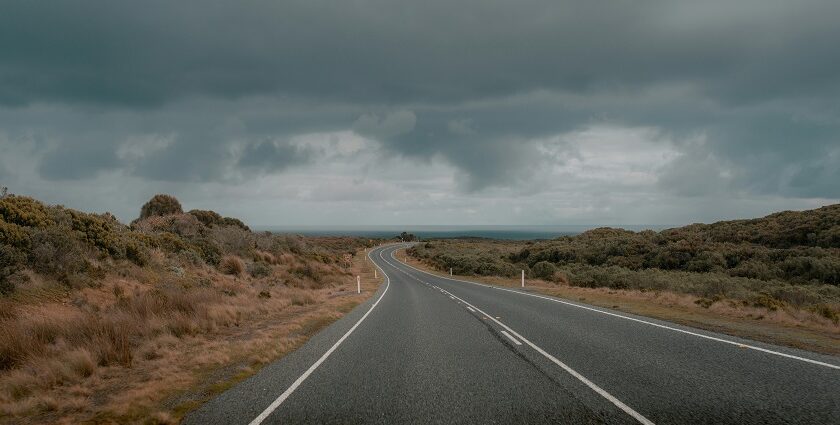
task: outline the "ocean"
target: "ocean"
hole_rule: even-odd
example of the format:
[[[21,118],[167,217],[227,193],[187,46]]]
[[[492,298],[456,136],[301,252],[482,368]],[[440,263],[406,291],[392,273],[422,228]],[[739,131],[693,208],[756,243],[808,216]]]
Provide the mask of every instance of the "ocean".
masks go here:
[[[665,225],[491,225],[453,225],[449,226],[435,225],[410,225],[400,226],[254,226],[254,230],[261,231],[270,231],[276,233],[298,234],[308,236],[355,236],[373,238],[391,238],[398,235],[403,231],[415,234],[421,239],[456,238],[480,238],[514,240],[524,240],[551,239],[566,235],[575,235],[590,229],[601,227],[617,227],[635,231],[639,231],[648,229],[657,231],[675,226]]]

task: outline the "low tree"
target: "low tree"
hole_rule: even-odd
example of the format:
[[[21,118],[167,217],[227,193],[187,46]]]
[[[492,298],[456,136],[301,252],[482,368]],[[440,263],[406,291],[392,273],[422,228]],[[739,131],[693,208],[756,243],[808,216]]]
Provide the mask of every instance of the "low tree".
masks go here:
[[[182,214],[183,212],[180,202],[173,196],[165,194],[157,194],[141,207],[140,219],[143,219],[154,216],[161,216],[173,214]]]

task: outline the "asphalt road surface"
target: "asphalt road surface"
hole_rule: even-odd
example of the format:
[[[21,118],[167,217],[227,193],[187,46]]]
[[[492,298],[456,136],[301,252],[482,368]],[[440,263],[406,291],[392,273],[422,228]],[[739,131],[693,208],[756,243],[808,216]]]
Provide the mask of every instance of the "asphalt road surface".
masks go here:
[[[411,268],[393,257],[396,245],[372,250],[369,256],[388,278],[373,297],[292,353],[215,398],[185,418],[186,424],[407,423],[501,423],[675,423],[756,424],[773,423],[840,424],[840,358],[770,345],[532,293],[442,278]]]

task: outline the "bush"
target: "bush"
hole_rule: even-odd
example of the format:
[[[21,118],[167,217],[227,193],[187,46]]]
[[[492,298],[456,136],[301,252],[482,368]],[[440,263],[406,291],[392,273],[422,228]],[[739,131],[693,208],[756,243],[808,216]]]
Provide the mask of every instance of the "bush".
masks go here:
[[[31,242],[30,261],[35,271],[45,274],[65,279],[71,275],[79,273],[86,269],[87,263],[83,247],[70,229],[55,227],[43,229],[37,229],[32,233]]]
[[[7,245],[19,248],[25,248],[29,246],[29,236],[24,228],[18,225],[11,223],[7,223],[0,217],[0,244]]]
[[[270,275],[272,271],[271,267],[267,264],[263,262],[257,262],[251,263],[248,267],[248,272],[252,277],[257,278],[266,277]]]
[[[192,241],[193,246],[195,247],[195,251],[199,254],[203,261],[208,264],[214,266],[218,265],[222,258],[222,250],[220,244],[211,238],[203,237]]]
[[[50,217],[44,204],[38,201],[28,197],[16,196],[8,196],[0,200],[0,217],[3,221],[20,226],[29,227],[46,227],[55,224]]]
[[[552,263],[545,261],[540,261],[533,266],[531,270],[534,277],[546,280],[551,280],[556,272],[556,267]]]
[[[0,245],[0,295],[8,295],[15,291],[16,281],[20,273],[25,266],[26,258],[23,252],[10,246]]]
[[[224,223],[223,217],[219,214],[213,211],[209,210],[199,210],[195,209],[188,212],[188,214],[192,215],[202,223],[206,226],[210,227],[215,226],[223,225]]]
[[[142,206],[139,219],[143,219],[154,216],[161,216],[173,214],[182,214],[183,212],[180,202],[174,196],[163,194],[157,194]]]
[[[231,255],[227,255],[220,260],[219,266],[219,270],[225,274],[234,275],[241,275],[245,270],[245,264],[239,257]]]
[[[222,226],[211,229],[208,233],[210,237],[214,240],[219,243],[224,253],[241,255],[242,256],[249,256],[255,245],[254,236],[251,232],[247,231],[235,226]]]
[[[224,217],[222,220],[222,224],[226,226],[233,226],[237,227],[242,230],[250,232],[250,228],[246,225],[240,220],[235,218],[228,217]]]

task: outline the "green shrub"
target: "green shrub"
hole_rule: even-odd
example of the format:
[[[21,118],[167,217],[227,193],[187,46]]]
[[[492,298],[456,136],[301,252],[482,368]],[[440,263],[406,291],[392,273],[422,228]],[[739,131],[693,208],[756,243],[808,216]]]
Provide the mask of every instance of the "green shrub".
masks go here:
[[[218,265],[222,258],[222,250],[220,244],[216,241],[207,237],[202,237],[192,240],[191,242],[197,252],[205,263],[214,266]]]
[[[5,222],[25,227],[46,227],[55,224],[49,215],[45,206],[40,202],[29,197],[15,196],[8,196],[0,200],[0,216]]]
[[[545,261],[540,261],[534,265],[531,269],[532,275],[537,278],[547,280],[551,280],[556,272],[556,267],[552,263]]]
[[[222,220],[222,224],[226,226],[234,226],[239,228],[245,231],[250,231],[250,229],[245,223],[238,219],[229,217],[224,217]]]
[[[172,214],[182,214],[183,212],[180,202],[174,196],[163,194],[157,194],[142,206],[139,219],[143,219],[154,216],[162,216]]]
[[[202,223],[206,226],[210,227],[214,226],[223,225],[224,223],[223,217],[219,214],[211,210],[200,210],[194,209],[188,212],[188,214],[192,215]]]
[[[0,217],[0,244],[25,249],[30,245],[29,235],[23,227],[12,223],[7,223]]]
[[[15,291],[17,278],[26,264],[26,257],[24,253],[13,247],[6,245],[0,245],[0,295],[7,295]]]
[[[126,258],[133,262],[139,266],[147,265],[150,259],[148,246],[144,243],[138,240],[132,238],[127,240],[125,247],[126,249]]]

